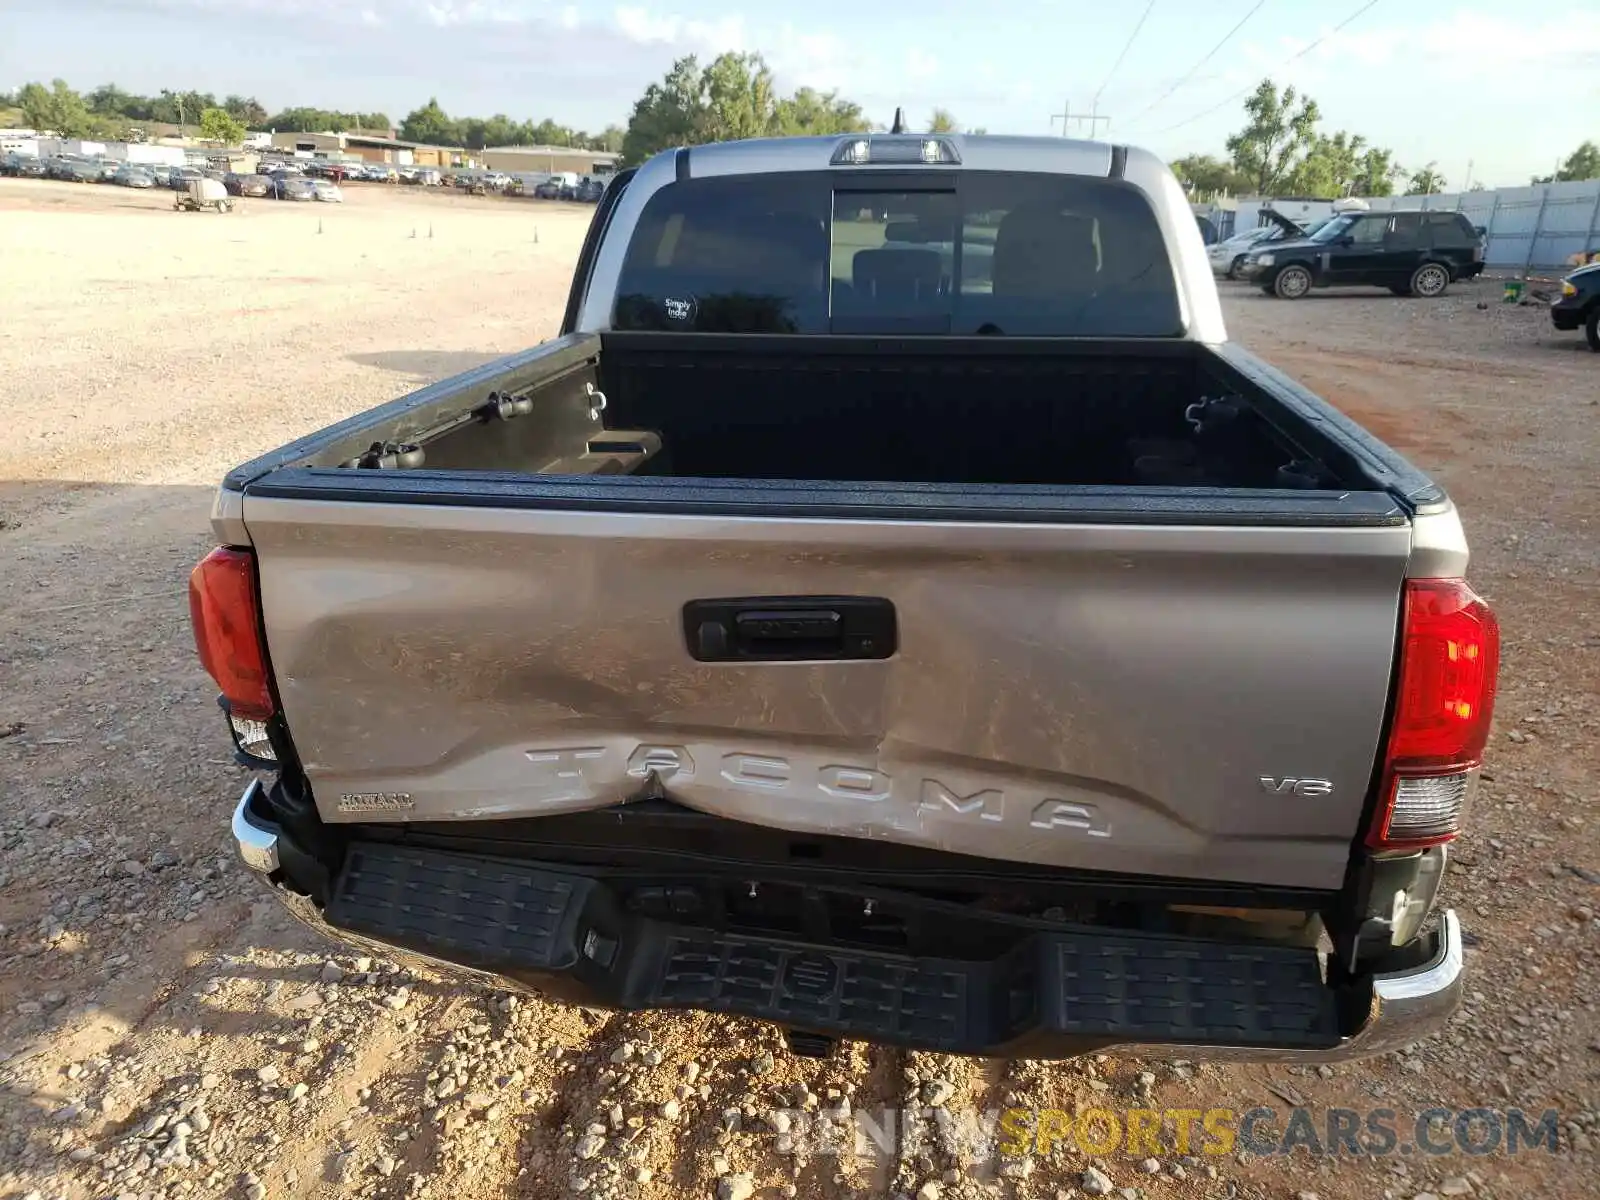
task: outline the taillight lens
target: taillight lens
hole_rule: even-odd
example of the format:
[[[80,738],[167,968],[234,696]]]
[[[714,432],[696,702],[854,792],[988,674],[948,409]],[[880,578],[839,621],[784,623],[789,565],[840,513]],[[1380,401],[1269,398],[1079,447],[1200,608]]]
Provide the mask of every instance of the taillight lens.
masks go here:
[[[1459,831],[1461,814],[1472,791],[1492,721],[1499,657],[1499,626],[1489,607],[1461,580],[1414,580],[1406,582],[1404,620],[1394,715],[1388,741],[1382,799],[1367,844],[1380,849],[1416,848],[1452,840]]]
[[[198,655],[207,673],[214,679],[227,702],[230,717],[238,721],[266,723],[274,711],[267,660],[260,632],[260,614],[252,553],[242,550],[220,547],[210,552],[193,570],[190,581],[190,610]]]

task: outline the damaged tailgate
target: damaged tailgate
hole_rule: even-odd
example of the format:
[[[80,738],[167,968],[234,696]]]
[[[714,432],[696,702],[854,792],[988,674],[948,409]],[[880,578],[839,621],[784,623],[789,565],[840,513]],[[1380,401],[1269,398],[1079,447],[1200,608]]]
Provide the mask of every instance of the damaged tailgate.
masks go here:
[[[1411,529],[1397,512],[1329,523],[1074,521],[1069,513],[1021,520],[742,516],[730,508],[497,501],[433,503],[328,495],[280,483],[248,492],[243,515],[258,557],[267,642],[285,716],[323,819],[338,822],[487,820],[603,808],[647,796],[782,830],[904,842],[997,859],[1109,871],[1334,888],[1340,884],[1379,750]],[[592,486],[636,491],[641,480]]]

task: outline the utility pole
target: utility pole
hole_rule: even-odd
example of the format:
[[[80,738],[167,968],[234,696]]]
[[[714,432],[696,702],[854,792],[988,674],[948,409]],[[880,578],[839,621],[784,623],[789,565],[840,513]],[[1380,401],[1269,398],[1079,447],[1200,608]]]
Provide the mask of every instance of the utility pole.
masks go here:
[[[1093,140],[1096,135],[1098,124],[1104,122],[1109,129],[1111,117],[1098,114],[1097,105],[1092,108],[1090,114],[1072,114],[1069,102],[1064,102],[1063,113],[1051,115],[1052,126],[1058,118],[1062,123],[1062,137],[1070,136],[1070,128],[1075,124],[1089,123],[1089,139]]]
[[[1059,114],[1050,114],[1050,120],[1052,129],[1056,120],[1062,121],[1062,137],[1068,136],[1069,122],[1071,118],[1070,101],[1064,101],[1063,112]]]

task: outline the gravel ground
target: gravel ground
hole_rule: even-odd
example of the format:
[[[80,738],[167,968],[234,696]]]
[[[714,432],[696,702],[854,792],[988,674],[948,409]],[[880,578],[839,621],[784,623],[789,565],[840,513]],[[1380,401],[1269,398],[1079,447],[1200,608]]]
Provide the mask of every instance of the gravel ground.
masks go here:
[[[1346,292],[1286,305],[1233,286],[1224,292],[1234,335],[1353,414],[1442,478],[1466,513],[1477,581],[1503,617],[1506,662],[1490,767],[1447,887],[1469,933],[1470,1001],[1442,1036],[1379,1060],[1338,1068],[1197,1066],[1176,1060],[975,1061],[847,1047],[825,1063],[789,1058],[771,1029],[712,1017],[601,1014],[446,982],[322,943],[293,923],[231,860],[225,816],[243,784],[189,641],[183,581],[205,547],[213,484],[229,466],[325,423],[554,332],[588,209],[351,186],[344,207],[252,202],[233,215],[172,214],[163,195],[6,179],[0,189],[0,416],[0,872],[0,1197],[396,1196],[807,1197],[1267,1197],[1592,1196],[1600,1125],[1600,1019],[1596,1018],[1600,840],[1589,799],[1597,767],[1597,477],[1600,359],[1550,331],[1540,309],[1501,306],[1486,284],[1433,303]],[[1430,1106],[1560,1109],[1562,1152],[1332,1159],[1119,1152],[1089,1159],[1067,1144],[1040,1158],[995,1161],[976,1115],[992,1108],[1277,1108],[1392,1107],[1402,1129]],[[933,1116],[839,1155],[814,1153],[817,1128],[900,1103]]]

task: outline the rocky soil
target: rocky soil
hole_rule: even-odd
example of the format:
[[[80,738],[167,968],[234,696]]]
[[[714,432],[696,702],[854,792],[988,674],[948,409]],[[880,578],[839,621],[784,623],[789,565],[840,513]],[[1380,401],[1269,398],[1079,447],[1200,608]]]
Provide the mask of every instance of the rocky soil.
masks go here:
[[[1352,413],[1441,477],[1466,513],[1477,584],[1502,615],[1506,661],[1489,769],[1446,887],[1469,935],[1470,999],[1443,1034],[1392,1056],[1340,1067],[1212,1067],[1177,1060],[977,1061],[848,1045],[825,1062],[789,1057],[773,1029],[705,1016],[594,1013],[487,988],[324,943],[295,923],[230,857],[225,819],[246,777],[230,760],[209,684],[194,662],[183,592],[187,569],[206,548],[211,486],[226,468],[293,436],[447,373],[549,336],[588,211],[357,188],[334,215],[257,202],[233,218],[171,214],[114,190],[0,180],[0,312],[22,313],[0,344],[0,756],[0,1197],[600,1197],[860,1197],[1384,1198],[1593,1196],[1600,1162],[1600,822],[1591,799],[1598,770],[1600,361],[1530,308],[1502,307],[1488,284],[1430,303],[1352,292],[1288,304],[1228,288],[1233,334]],[[1084,1154],[1069,1137],[1047,1154],[1005,1158],[982,1114],[997,1109],[1245,1109],[1308,1110],[1393,1108],[1404,1140],[1428,1108],[1558,1108],[1560,1151],[1365,1158],[1211,1153],[1167,1139],[1139,1153]],[[887,1106],[915,1115],[882,1128]]]

